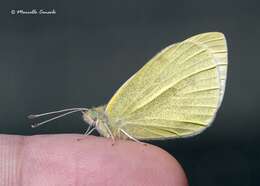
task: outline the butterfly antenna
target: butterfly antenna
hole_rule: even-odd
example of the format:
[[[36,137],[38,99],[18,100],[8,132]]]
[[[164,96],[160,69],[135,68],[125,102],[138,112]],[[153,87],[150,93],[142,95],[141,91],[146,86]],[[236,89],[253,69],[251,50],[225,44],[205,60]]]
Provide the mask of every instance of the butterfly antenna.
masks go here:
[[[30,126],[33,128],[35,128],[49,122],[65,116],[68,115],[72,114],[73,113],[81,111],[81,112],[89,110],[86,108],[70,108],[72,109],[67,109],[56,111],[40,114],[33,115],[29,115],[28,117],[29,119],[33,119],[44,116],[58,113],[65,112],[67,113],[62,114],[52,118],[39,123],[36,123]]]
[[[28,116],[29,119],[33,119],[44,116],[58,113],[73,111],[86,111],[89,109],[85,108],[69,108],[71,109],[66,109],[54,111],[40,114],[32,114]]]

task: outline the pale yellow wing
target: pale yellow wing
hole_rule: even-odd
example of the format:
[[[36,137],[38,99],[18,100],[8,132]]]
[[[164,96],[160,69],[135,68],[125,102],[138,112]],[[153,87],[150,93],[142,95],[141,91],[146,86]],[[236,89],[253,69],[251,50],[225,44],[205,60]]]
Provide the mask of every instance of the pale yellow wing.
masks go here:
[[[227,65],[228,61],[227,50],[227,46],[225,38],[223,34],[221,33],[206,33],[204,34],[200,34],[192,37],[188,39],[188,40],[203,46],[207,48],[213,55],[215,59],[215,61],[218,65],[217,68],[219,76],[221,87],[220,91],[221,97],[219,104],[221,104],[221,103],[223,99],[225,88],[227,73]]]
[[[227,61],[227,52],[226,41],[224,35],[216,32],[197,35],[177,44],[172,45],[163,50],[153,58],[142,68],[127,81],[115,94],[109,102],[106,108],[106,113],[113,124],[122,129],[130,135],[138,139],[151,139],[172,138],[193,135],[205,129],[213,120],[223,98],[226,77]]]

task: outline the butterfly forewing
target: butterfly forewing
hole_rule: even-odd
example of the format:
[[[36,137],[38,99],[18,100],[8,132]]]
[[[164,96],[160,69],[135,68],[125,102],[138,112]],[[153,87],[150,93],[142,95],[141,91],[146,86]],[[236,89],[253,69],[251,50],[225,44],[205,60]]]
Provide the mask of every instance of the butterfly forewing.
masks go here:
[[[225,37],[220,33],[214,32],[197,35],[177,44],[172,45],[163,50],[153,58],[142,68],[127,81],[115,94],[109,102],[106,108],[106,113],[111,121],[111,125],[121,128],[131,136],[138,139],[160,139],[189,136],[196,134],[208,127],[214,118],[223,97],[226,79],[227,61],[227,51]]]

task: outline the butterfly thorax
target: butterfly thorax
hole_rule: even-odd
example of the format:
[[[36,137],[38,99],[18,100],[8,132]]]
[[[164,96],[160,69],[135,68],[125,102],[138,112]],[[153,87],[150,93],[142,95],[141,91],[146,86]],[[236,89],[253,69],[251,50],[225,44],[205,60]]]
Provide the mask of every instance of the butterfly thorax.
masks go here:
[[[115,131],[111,126],[109,123],[109,120],[106,114],[105,115],[105,110],[106,106],[98,106],[100,107],[96,107],[89,109],[87,110],[89,111],[84,112],[83,117],[84,121],[88,123],[90,125],[95,126],[95,127],[100,134],[105,137],[111,137],[109,132],[107,128],[108,127],[111,132],[114,133]]]

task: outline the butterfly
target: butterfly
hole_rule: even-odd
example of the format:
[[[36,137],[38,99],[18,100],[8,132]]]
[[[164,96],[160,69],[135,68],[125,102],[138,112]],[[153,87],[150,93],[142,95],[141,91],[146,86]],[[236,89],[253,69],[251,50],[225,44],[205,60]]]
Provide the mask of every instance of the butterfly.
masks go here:
[[[150,60],[121,86],[106,105],[92,108],[74,108],[34,115],[30,115],[29,118],[34,118],[46,115],[58,113],[64,113],[60,115],[40,123],[33,124],[33,128],[53,120],[78,111],[82,112],[84,121],[88,123],[89,127],[86,133],[88,135],[95,129],[104,137],[115,139],[131,139],[135,141],[146,140],[168,139],[191,136],[195,135],[203,131],[211,125],[223,100],[227,75],[227,65],[228,61],[226,40],[224,34],[217,32],[210,32],[196,35],[185,40],[168,46],[156,55]]]

